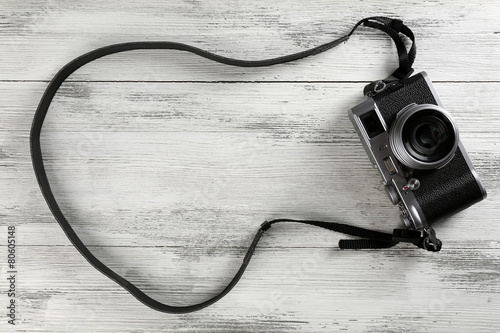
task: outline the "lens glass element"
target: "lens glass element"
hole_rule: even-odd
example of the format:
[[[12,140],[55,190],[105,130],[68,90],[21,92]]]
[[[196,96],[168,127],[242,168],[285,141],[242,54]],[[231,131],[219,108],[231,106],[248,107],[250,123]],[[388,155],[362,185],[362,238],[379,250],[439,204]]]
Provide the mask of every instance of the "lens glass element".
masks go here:
[[[453,159],[459,142],[458,130],[453,120],[447,111],[441,107],[433,104],[411,104],[398,112],[389,132],[389,143],[396,158],[403,164],[412,169],[432,169],[441,168]]]
[[[408,119],[403,127],[402,134],[403,145],[411,156],[417,160],[425,162],[432,162],[440,160],[447,156],[456,145],[454,128],[449,119],[439,112],[435,110],[423,110],[412,115]]]

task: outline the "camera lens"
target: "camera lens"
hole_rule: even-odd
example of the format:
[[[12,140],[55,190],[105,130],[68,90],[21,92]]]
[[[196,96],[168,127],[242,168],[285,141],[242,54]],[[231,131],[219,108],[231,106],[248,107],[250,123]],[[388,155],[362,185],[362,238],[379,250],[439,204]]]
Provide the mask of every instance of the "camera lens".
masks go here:
[[[443,109],[434,105],[418,105],[414,104],[402,110],[397,116],[391,128],[390,139],[390,143],[397,158],[404,164],[409,167],[416,169],[429,169],[442,167],[452,159],[458,143],[458,131],[450,115]]]
[[[411,155],[420,160],[431,162],[439,160],[446,156],[453,147],[454,139],[453,132],[453,128],[451,124],[441,117],[430,112],[422,111],[409,118],[403,129],[403,143]]]

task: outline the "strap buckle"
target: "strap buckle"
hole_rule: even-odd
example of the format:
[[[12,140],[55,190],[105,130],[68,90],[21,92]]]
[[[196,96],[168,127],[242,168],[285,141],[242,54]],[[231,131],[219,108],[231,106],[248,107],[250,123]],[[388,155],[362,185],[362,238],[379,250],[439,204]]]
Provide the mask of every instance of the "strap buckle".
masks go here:
[[[393,242],[406,242],[411,243],[415,245],[420,248],[433,252],[437,252],[441,250],[442,246],[442,242],[436,236],[435,230],[431,228],[425,228],[422,232],[414,230],[404,229],[393,229]]]
[[[427,228],[425,229],[424,230],[424,236],[422,242],[422,248],[428,250],[428,251],[437,252],[441,250],[442,246],[442,241],[437,238],[436,235],[435,230],[431,228]]]

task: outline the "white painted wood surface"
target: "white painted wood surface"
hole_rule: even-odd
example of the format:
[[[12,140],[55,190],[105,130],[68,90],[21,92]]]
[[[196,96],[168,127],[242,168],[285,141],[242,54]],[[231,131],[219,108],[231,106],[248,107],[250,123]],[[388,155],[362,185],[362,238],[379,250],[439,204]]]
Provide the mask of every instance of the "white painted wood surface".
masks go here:
[[[204,1],[108,1],[0,0],[0,166],[1,223],[0,332],[16,332],[496,332],[500,330],[500,246],[499,209],[500,109],[498,102],[500,68],[497,57],[500,52],[499,2],[431,1],[406,3],[393,1]],[[92,268],[69,242],[47,208],[35,180],[29,155],[29,130],[34,110],[49,81],[61,66],[86,51],[120,41],[167,40],[192,44],[224,55],[245,59],[260,59],[291,53],[318,45],[347,32],[358,19],[376,14],[403,18],[416,33],[418,48],[416,71],[427,70],[443,102],[458,123],[462,139],[489,193],[488,199],[435,226],[445,244],[441,253],[427,253],[409,246],[373,251],[339,251],[336,245],[340,235],[304,226],[273,227],[263,238],[248,269],[238,286],[226,298],[201,312],[183,315],[162,314],[151,310]],[[51,181],[62,208],[83,240],[107,264],[159,300],[178,305],[202,301],[225,286],[235,273],[258,225],[265,219],[282,217],[336,220],[386,231],[399,226],[398,212],[389,202],[347,117],[347,108],[363,101],[362,89],[368,81],[386,76],[396,64],[395,48],[383,34],[361,28],[344,46],[299,62],[267,68],[247,69],[218,65],[189,54],[172,51],[141,51],[106,57],[79,70],[65,83],[52,104],[41,139]],[[8,224],[18,227],[18,325],[6,325],[6,238]]]

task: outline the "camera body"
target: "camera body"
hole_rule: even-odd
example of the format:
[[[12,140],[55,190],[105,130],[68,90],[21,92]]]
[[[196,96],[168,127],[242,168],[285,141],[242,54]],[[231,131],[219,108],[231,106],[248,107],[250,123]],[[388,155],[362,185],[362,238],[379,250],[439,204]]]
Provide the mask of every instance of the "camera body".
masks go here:
[[[378,92],[349,111],[349,116],[373,165],[380,171],[386,191],[392,203],[399,206],[402,220],[408,228],[418,230],[429,228],[432,223],[445,217],[456,213],[486,198],[486,192],[458,136],[458,130],[452,118],[444,108],[430,80],[424,71],[400,82],[398,86]]]

